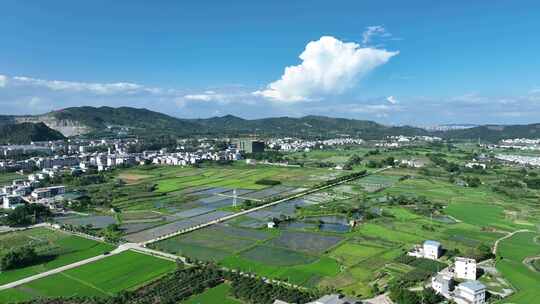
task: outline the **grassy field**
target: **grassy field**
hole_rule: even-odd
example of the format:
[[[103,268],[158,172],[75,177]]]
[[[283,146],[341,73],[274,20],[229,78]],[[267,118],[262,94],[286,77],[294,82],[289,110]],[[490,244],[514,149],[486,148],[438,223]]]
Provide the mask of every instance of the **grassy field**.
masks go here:
[[[340,269],[339,264],[336,260],[327,257],[323,257],[312,263],[290,266],[273,266],[269,264],[236,256],[230,256],[219,262],[222,266],[233,269],[237,269],[246,272],[255,273],[264,277],[280,279],[294,284],[307,286],[308,287],[313,287],[317,285],[319,280],[326,277],[334,277],[339,273]]]
[[[540,285],[540,273],[532,270],[523,264],[523,260],[528,257],[540,256],[540,243],[538,243],[539,234],[530,232],[525,233],[519,233],[508,239],[501,241],[497,254],[498,258],[496,266],[502,273],[519,292],[509,298],[502,301],[502,303],[524,303],[522,304],[535,303],[540,297],[540,291],[538,288]]]
[[[95,296],[100,297],[112,295],[124,290],[132,290],[166,273],[175,269],[175,263],[142,254],[129,251],[120,254],[111,256],[101,260],[76,268],[22,285],[13,289],[0,292],[0,300],[9,299],[13,295],[21,299],[28,297],[49,297],[72,296]]]
[[[242,302],[238,300],[231,297],[230,294],[230,289],[231,289],[230,285],[224,283],[213,288],[209,289],[198,295],[192,297],[186,301],[182,302],[185,304],[241,304]]]
[[[302,264],[306,264],[314,262],[317,258],[316,257],[307,255],[300,252],[295,251],[277,247],[267,246],[257,246],[244,252],[242,252],[241,256],[246,259],[258,261],[264,264],[275,266],[290,266]]]
[[[339,272],[340,266],[336,259],[322,255],[319,248],[312,252],[307,252],[302,248],[296,248],[299,243],[309,243],[306,239],[319,241],[312,244],[325,249],[341,239],[330,238],[331,244],[322,244],[329,238],[324,235],[303,233],[298,235],[286,231],[272,230],[259,230],[247,228],[217,226],[204,229],[182,236],[167,239],[152,245],[153,248],[183,255],[200,260],[212,260],[225,267],[256,273],[267,277],[283,279],[301,285],[314,286],[320,278],[334,276]],[[279,240],[279,245],[274,244],[274,240]]]
[[[15,289],[8,289],[6,290],[0,291],[0,303],[6,304],[9,303],[13,303],[31,300],[33,298],[31,295],[19,290]]]
[[[358,264],[363,261],[371,257],[376,256],[384,252],[387,248],[368,243],[345,243],[334,250],[330,255],[332,257],[339,261],[344,265],[348,266],[352,266]]]
[[[0,173],[0,186],[7,185],[5,184],[10,184],[13,180],[20,179],[24,179],[25,177],[26,176],[13,172],[4,172]]]
[[[328,170],[312,168],[307,169],[299,168],[286,168],[270,166],[250,166],[238,163],[237,164],[226,166],[206,166],[201,168],[183,167],[157,167],[129,169],[120,172],[118,176],[126,181],[132,181],[135,175],[138,183],[151,181],[158,183],[158,192],[169,192],[194,187],[217,187],[234,188],[257,189],[265,188],[265,186],[254,183],[261,179],[269,178],[280,181],[285,185],[295,186],[300,185],[308,185],[317,181],[317,176],[328,174]]]
[[[40,255],[48,257],[41,263],[35,265],[3,272],[0,276],[0,285],[21,279],[29,276],[95,256],[102,254],[104,252],[112,250],[115,246],[75,236],[62,232],[45,228],[36,228],[29,230],[0,234],[0,255],[5,254],[9,249],[27,245],[32,245]]]
[[[250,248],[260,242],[270,238],[274,235],[269,232],[261,231],[250,229],[236,229],[220,226],[199,230],[192,233],[167,239],[151,245],[155,249],[203,260],[219,261],[224,258],[231,255]]]
[[[306,166],[315,165],[320,162],[327,162],[332,163],[336,165],[341,165],[345,164],[350,157],[354,155],[361,155],[368,151],[368,149],[360,148],[356,148],[353,150],[343,150],[339,149],[333,150],[313,150],[309,152],[300,152],[290,153],[287,157],[288,159],[303,162]]]
[[[449,205],[445,212],[446,213],[466,223],[479,226],[491,226],[507,230],[511,230],[513,225],[510,221],[506,220],[504,216],[504,208],[500,206],[483,203],[477,203],[473,204],[469,203],[454,203]]]

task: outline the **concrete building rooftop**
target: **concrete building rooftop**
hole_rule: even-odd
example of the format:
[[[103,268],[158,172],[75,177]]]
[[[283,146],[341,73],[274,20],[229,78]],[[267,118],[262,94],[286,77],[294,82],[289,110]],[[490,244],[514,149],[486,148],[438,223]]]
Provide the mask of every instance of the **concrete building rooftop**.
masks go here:
[[[467,281],[458,285],[461,287],[463,287],[473,291],[476,292],[487,289],[486,288],[486,286],[478,281]]]
[[[437,247],[442,245],[439,242],[431,240],[426,240],[424,243],[424,245],[434,246]]]

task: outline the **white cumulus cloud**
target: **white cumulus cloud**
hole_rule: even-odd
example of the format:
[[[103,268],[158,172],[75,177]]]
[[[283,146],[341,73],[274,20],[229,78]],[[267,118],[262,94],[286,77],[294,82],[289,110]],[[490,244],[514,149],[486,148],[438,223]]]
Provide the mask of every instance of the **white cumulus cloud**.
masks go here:
[[[339,94],[352,87],[358,79],[385,63],[392,57],[400,53],[368,47],[362,47],[358,44],[353,42],[344,42],[330,36],[323,36],[319,40],[309,42],[299,57],[302,61],[300,65],[286,67],[281,79],[269,84],[266,89],[253,92],[254,95],[261,96],[274,101],[285,102],[293,102],[304,101],[316,98],[322,95]]]
[[[393,96],[388,96],[386,99],[389,103],[394,104],[395,104],[399,103],[399,100]]]
[[[0,88],[5,87],[7,83],[7,76],[3,75],[0,74]]]
[[[376,26],[368,26],[362,35],[363,38],[362,42],[365,46],[366,45],[370,43],[373,37],[377,36],[384,37],[390,37],[391,35],[383,26],[379,25],[374,25]]]
[[[145,92],[153,94],[158,94],[161,89],[157,88],[151,88],[141,85],[127,82],[107,83],[76,82],[74,81],[48,80],[19,76],[15,76],[13,79],[16,85],[23,85],[35,87],[41,87],[56,91],[85,92],[101,95],[126,94],[130,94]]]
[[[184,95],[185,100],[200,101],[214,101],[227,99],[227,96],[223,95],[224,94],[219,94],[213,91],[205,91],[205,92],[197,94],[190,94]]]

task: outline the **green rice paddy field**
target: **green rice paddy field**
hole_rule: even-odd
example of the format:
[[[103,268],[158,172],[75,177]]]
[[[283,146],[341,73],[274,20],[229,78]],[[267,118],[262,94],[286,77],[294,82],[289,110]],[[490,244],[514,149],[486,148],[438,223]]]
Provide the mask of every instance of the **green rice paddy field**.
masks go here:
[[[4,291],[0,291],[0,303],[7,303],[12,301],[43,297],[82,296],[90,296],[103,297],[112,295],[124,290],[132,290],[175,269],[175,263],[136,252],[127,251],[107,258],[53,275]]]
[[[459,186],[439,179],[431,178],[415,178],[399,182],[379,193],[379,195],[405,195],[418,197],[422,196],[433,202],[437,202],[447,206],[445,213],[460,219],[463,222],[478,226],[490,226],[502,230],[511,231],[526,228],[530,228],[537,219],[536,219],[526,212],[519,212],[516,216],[510,217],[506,211],[513,210],[528,210],[527,203],[516,204],[517,199],[512,199],[490,190],[488,185],[484,185],[478,188],[471,188]]]
[[[337,261],[316,252],[306,252],[300,249],[296,245],[303,243],[303,237],[315,237],[319,244],[323,244],[325,250],[333,246],[334,242],[325,244],[325,239],[335,237],[316,234],[295,235],[288,232],[269,231],[243,228],[220,227],[200,230],[184,236],[180,236],[165,240],[152,245],[156,249],[188,256],[195,259],[212,260],[225,267],[259,274],[267,277],[287,280],[294,284],[307,285],[313,285],[319,278],[336,275],[339,271],[339,265]],[[279,239],[284,236],[289,242],[285,245],[277,245],[273,242]]]
[[[442,242],[444,247],[450,249],[458,249],[464,253],[481,244],[492,245],[496,239],[505,235],[501,233],[481,231],[481,227],[464,223],[433,223],[426,218],[401,207],[389,207],[388,211],[396,217],[375,219],[351,232],[343,233],[303,232],[277,229],[273,230],[266,229],[234,228],[226,227],[206,229],[162,241],[153,245],[155,249],[188,256],[195,259],[212,260],[225,267],[255,273],[265,277],[274,278],[309,287],[333,287],[341,289],[348,293],[365,296],[371,295],[371,284],[378,279],[387,280],[411,271],[414,267],[396,262],[395,259],[413,246],[427,239],[436,239]],[[311,248],[311,244],[324,244],[317,248]],[[422,229],[423,225],[430,225],[430,230]]]
[[[143,177],[138,181],[151,181],[157,183],[159,192],[165,192],[176,191],[188,188],[197,187],[220,187],[233,188],[259,189],[267,187],[254,183],[258,180],[268,178],[281,181],[283,185],[294,186],[305,186],[317,182],[319,176],[328,174],[328,170],[312,168],[286,168],[271,166],[250,166],[242,164],[236,164],[229,166],[209,166],[201,168],[183,167],[153,167],[142,169],[130,169],[123,171],[119,174],[120,178],[134,175]]]
[[[365,296],[372,295],[371,284],[376,281],[381,284],[413,270],[413,266],[405,265],[394,260],[415,245],[429,239],[439,240],[446,249],[456,249],[465,254],[473,254],[473,249],[482,244],[489,246],[505,234],[497,230],[511,231],[525,227],[514,219],[507,217],[505,212],[509,203],[507,199],[485,187],[475,189],[458,186],[437,178],[418,178],[399,180],[399,177],[410,173],[410,169],[395,169],[370,177],[372,182],[383,183],[389,187],[371,196],[398,195],[424,196],[430,200],[447,206],[443,211],[457,220],[446,223],[431,220],[427,217],[415,213],[405,207],[393,206],[382,207],[386,213],[393,216],[374,219],[352,231],[343,234],[313,231],[301,239],[306,243],[315,244],[321,241],[308,240],[314,235],[321,238],[339,236],[340,241],[322,248],[302,248],[301,241],[278,241],[285,233],[290,235],[291,231],[241,228],[266,233],[265,237],[253,238],[238,235],[234,232],[223,234],[215,230],[209,233],[202,230],[189,235],[170,239],[154,244],[158,249],[199,259],[212,260],[225,267],[251,272],[267,277],[285,280],[298,285],[339,288],[350,294]],[[495,228],[491,231],[485,227]]]
[[[540,234],[532,232],[516,233],[512,238],[501,241],[497,252],[498,260],[496,266],[503,275],[519,291],[509,298],[502,301],[502,303],[520,303],[525,304],[532,303],[536,303],[540,297],[540,273],[529,268],[522,261],[528,257],[540,256],[540,244],[539,242]]]
[[[45,257],[42,263],[22,268],[6,271],[0,273],[0,285],[15,281],[30,276],[95,256],[99,255],[114,248],[112,245],[91,240],[55,230],[44,228],[35,228],[27,230],[0,234],[0,256],[6,253],[13,248],[29,245],[34,246],[38,254]]]
[[[308,287],[333,287],[360,298],[374,295],[373,283],[383,286],[391,280],[416,270],[418,266],[403,264],[396,259],[413,246],[429,239],[440,241],[445,249],[457,250],[464,255],[472,255],[475,248],[481,245],[491,246],[507,232],[525,228],[535,230],[536,216],[534,202],[521,197],[512,198],[493,191],[491,185],[500,178],[492,172],[482,177],[484,184],[477,188],[469,188],[450,183],[446,177],[422,176],[417,169],[400,168],[385,171],[347,185],[352,194],[342,194],[345,198],[337,198],[332,190],[326,191],[330,199],[321,201],[320,211],[344,201],[349,207],[366,203],[370,207],[379,203],[384,216],[371,219],[351,230],[340,233],[319,231],[317,227],[305,230],[299,228],[259,229],[242,227],[240,220],[204,229],[158,242],[151,246],[156,249],[196,259],[213,261],[224,267],[250,272]],[[146,167],[119,171],[117,177],[125,181],[126,185],[113,190],[113,205],[126,211],[124,220],[160,218],[153,211],[168,212],[168,207],[189,203],[187,194],[190,190],[214,187],[226,188],[260,189],[266,187],[255,183],[261,179],[280,180],[284,186],[306,187],[335,176],[337,171],[309,168],[297,169],[236,164],[224,167],[212,166],[197,168],[165,167]],[[130,252],[113,257],[0,293],[0,299],[23,299],[35,296],[76,295],[90,295],[103,296],[116,293],[122,289],[131,289],[174,268],[172,263]],[[522,263],[524,258],[540,254],[537,233],[522,233],[501,242],[496,266],[518,291],[506,303],[531,303],[540,296],[533,286],[540,284],[539,276]],[[422,196],[443,206],[442,214],[448,221],[437,221],[416,213],[413,206],[393,206],[374,200],[388,195]],[[228,296],[228,285],[220,285],[190,299],[188,303],[240,303]],[[342,151],[336,154],[316,151],[307,154],[306,159],[317,161],[331,160],[337,163],[345,160],[354,152]],[[384,189],[369,192],[361,189],[362,182],[369,184],[384,184]],[[63,293],[51,287],[55,280],[71,287]],[[106,270],[107,275],[96,278],[94,273]],[[135,260],[142,260],[144,265],[135,267]],[[447,158],[462,161],[462,155]],[[405,175],[413,177],[404,180],[399,178]],[[445,256],[441,262],[449,263]]]
[[[118,170],[116,177],[124,181],[126,186],[111,189],[112,202],[114,206],[125,211],[148,210],[155,210],[167,213],[167,207],[175,207],[189,202],[190,198],[184,194],[191,190],[211,188],[246,189],[258,190],[269,187],[255,183],[262,179],[269,179],[280,181],[282,185],[294,187],[308,187],[321,181],[332,178],[343,173],[330,172],[326,169],[308,168],[287,168],[267,166],[249,166],[241,164],[226,166],[208,166],[201,168],[164,166],[160,167],[149,166],[141,168]],[[98,191],[97,187],[94,191]]]

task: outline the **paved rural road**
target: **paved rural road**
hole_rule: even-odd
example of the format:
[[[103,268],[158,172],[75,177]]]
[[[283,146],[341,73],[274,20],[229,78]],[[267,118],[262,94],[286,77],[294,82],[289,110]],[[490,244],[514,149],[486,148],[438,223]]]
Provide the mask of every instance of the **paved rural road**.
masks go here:
[[[143,246],[146,246],[152,243],[172,237],[179,235],[188,233],[216,224],[233,219],[234,218],[263,209],[288,201],[308,195],[319,191],[337,186],[351,181],[357,179],[362,178],[369,175],[378,173],[393,167],[388,167],[379,169],[359,177],[353,177],[342,181],[301,192],[292,196],[282,199],[260,206],[247,210],[236,213],[214,220],[198,225],[188,228],[182,229],[172,233],[168,234],[149,240],[139,243]]]
[[[509,233],[506,235],[496,240],[493,247],[492,252],[495,256],[498,248],[498,246],[500,241],[504,240],[513,236],[517,233],[527,232],[531,232],[530,230],[526,229],[523,229],[519,230]]]

